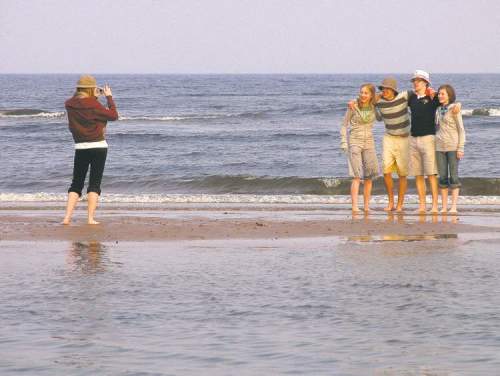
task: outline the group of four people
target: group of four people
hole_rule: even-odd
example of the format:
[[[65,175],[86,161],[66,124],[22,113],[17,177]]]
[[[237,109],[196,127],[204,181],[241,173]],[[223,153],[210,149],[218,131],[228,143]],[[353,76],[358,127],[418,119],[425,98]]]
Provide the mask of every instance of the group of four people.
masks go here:
[[[447,210],[447,189],[452,189],[452,206],[450,212],[456,212],[456,204],[460,185],[457,172],[458,160],[462,158],[465,138],[459,104],[455,105],[455,94],[452,86],[444,85],[439,88],[437,96],[433,90],[429,90],[430,82],[429,75],[423,71],[416,71],[412,79],[415,91],[398,91],[396,79],[386,78],[379,87],[382,92],[377,95],[372,84],[361,85],[358,101],[350,102],[341,131],[343,148],[348,155],[350,173],[353,178],[351,189],[353,211],[359,211],[357,202],[360,183],[364,178],[364,209],[368,211],[373,178],[379,174],[372,128],[376,119],[384,121],[386,130],[383,142],[383,164],[384,180],[389,196],[388,210],[402,211],[409,170],[415,178],[420,201],[419,211],[425,211],[426,188],[424,176],[429,176],[433,199],[432,211],[437,212],[437,176],[436,159],[439,170],[439,185],[442,189],[443,199],[443,211]],[[82,194],[85,179],[90,166],[90,174],[87,192],[88,206],[88,224],[97,224],[94,215],[101,190],[100,186],[107,155],[107,144],[105,134],[107,122],[119,119],[110,87],[99,88],[93,76],[81,76],[78,82],[75,94],[65,102],[68,117],[69,127],[75,142],[73,177],[69,190],[64,224],[70,224],[74,209]],[[392,172],[399,174],[399,192],[397,205],[394,206]],[[107,100],[106,108],[97,99],[102,94]],[[408,110],[411,109],[411,124]]]
[[[360,182],[364,180],[364,210],[368,212],[373,179],[380,174],[372,131],[375,120],[383,120],[385,125],[382,158],[384,181],[388,196],[388,205],[386,211],[402,211],[407,187],[407,175],[414,176],[419,200],[418,212],[426,213],[426,188],[425,177],[428,177],[432,194],[432,213],[438,213],[438,186],[441,190],[442,202],[442,212],[456,213],[460,184],[458,176],[458,162],[464,155],[465,133],[459,103],[455,103],[456,97],[453,87],[449,85],[440,86],[437,93],[431,88],[430,74],[422,70],[416,70],[412,78],[414,91],[399,91],[396,80],[390,77],[383,80],[379,88],[382,93],[376,94],[374,84],[363,84],[360,89],[358,100],[350,102],[341,129],[341,147],[348,157],[349,173],[353,180],[351,186],[352,211],[359,212],[358,197]],[[399,180],[398,200],[395,205],[392,173],[397,173]],[[452,204],[448,212],[448,189],[452,192]]]

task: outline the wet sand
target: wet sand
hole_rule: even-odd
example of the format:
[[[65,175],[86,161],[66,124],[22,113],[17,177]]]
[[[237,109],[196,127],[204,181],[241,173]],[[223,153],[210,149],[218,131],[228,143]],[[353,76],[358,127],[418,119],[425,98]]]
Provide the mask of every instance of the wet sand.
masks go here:
[[[105,208],[98,210],[100,225],[86,225],[85,210],[78,210],[70,226],[61,226],[62,211],[51,209],[36,210],[32,208],[0,209],[0,240],[29,240],[110,241],[158,241],[220,239],[266,239],[341,236],[368,236],[373,235],[386,236],[410,236],[447,235],[465,233],[500,232],[500,217],[498,212],[465,212],[459,216],[445,215],[418,215],[412,212],[400,214],[375,211],[367,215],[363,213],[355,216],[348,210],[321,208],[316,209],[285,207],[256,208],[241,206],[232,206],[213,208],[187,206],[155,209]]]

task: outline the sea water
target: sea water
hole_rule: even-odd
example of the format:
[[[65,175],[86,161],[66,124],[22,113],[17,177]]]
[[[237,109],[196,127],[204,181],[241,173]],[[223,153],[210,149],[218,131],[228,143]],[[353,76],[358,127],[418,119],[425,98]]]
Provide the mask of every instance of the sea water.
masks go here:
[[[264,194],[268,200],[281,202],[287,198],[292,202],[343,201],[350,190],[346,158],[340,149],[340,128],[348,100],[356,97],[361,84],[365,82],[379,83],[385,75],[97,75],[98,83],[111,85],[121,120],[108,123],[106,137],[110,146],[103,181],[103,196],[113,201],[175,201],[217,202],[261,201]],[[5,75],[0,75],[0,201],[63,201],[71,180],[74,150],[63,103],[73,94],[78,75]],[[462,195],[473,203],[495,203],[500,195],[500,172],[498,140],[500,133],[500,75],[487,74],[436,74],[431,77],[435,88],[444,83],[450,83],[456,88],[458,101],[462,104],[467,140],[464,159],[459,168],[463,183]],[[376,123],[374,133],[379,157],[384,129],[383,123]],[[410,75],[396,75],[401,89],[411,89]],[[374,185],[374,196],[385,194],[380,178]],[[410,182],[410,194],[415,194],[414,184]]]

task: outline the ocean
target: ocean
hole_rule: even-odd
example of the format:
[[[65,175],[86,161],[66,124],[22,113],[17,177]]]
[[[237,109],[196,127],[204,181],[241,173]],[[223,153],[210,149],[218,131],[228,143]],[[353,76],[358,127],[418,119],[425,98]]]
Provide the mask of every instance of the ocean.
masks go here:
[[[103,181],[103,201],[126,202],[270,202],[312,203],[347,202],[349,183],[346,158],[341,152],[339,130],[348,100],[356,97],[360,85],[366,82],[379,83],[384,76],[378,74],[320,75],[95,75],[100,84],[108,83],[112,88],[120,116],[118,121],[108,123],[106,136],[109,144],[108,158]],[[42,201],[64,201],[71,179],[74,150],[73,141],[67,126],[64,101],[72,95],[78,75],[5,75],[0,75],[0,159],[0,202]],[[460,174],[463,178],[462,203],[485,204],[500,204],[500,169],[497,139],[500,134],[500,74],[436,74],[431,76],[435,88],[444,83],[450,83],[457,90],[457,99],[462,105],[467,138],[464,161],[460,163]],[[385,200],[382,179],[378,179],[374,186],[375,201]],[[384,126],[378,122],[374,131],[379,157]],[[395,75],[401,89],[411,89],[409,75]],[[414,184],[410,183],[409,201],[416,201]]]

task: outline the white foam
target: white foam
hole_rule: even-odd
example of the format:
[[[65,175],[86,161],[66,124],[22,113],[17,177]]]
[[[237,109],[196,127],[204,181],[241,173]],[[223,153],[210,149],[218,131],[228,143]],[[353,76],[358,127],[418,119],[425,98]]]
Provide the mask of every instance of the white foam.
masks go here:
[[[215,203],[252,204],[350,204],[350,196],[346,195],[261,195],[239,194],[148,194],[137,195],[117,194],[104,194],[101,198],[101,202],[106,203],[158,203],[162,204],[175,203],[202,203],[206,204]],[[46,193],[40,192],[38,193],[0,193],[0,202],[65,202],[67,198],[67,194]],[[462,205],[500,205],[500,196],[459,196],[459,203]],[[371,196],[374,204],[387,204],[387,197],[384,195]],[[418,195],[406,195],[406,203],[411,204],[418,204]],[[430,195],[427,200],[430,204]]]
[[[119,120],[124,121],[134,120],[153,121],[175,121],[192,119],[191,117],[173,116],[147,117],[149,116],[135,116],[137,117],[131,116],[121,116],[120,115]]]
[[[181,116],[120,116],[118,120],[125,121],[135,121],[139,120],[146,121],[175,121],[190,120],[211,119],[215,119],[224,117],[228,117],[237,116],[237,115],[228,114],[212,115],[203,115]]]
[[[35,114],[12,115],[6,114],[5,114],[0,112],[0,118],[53,118],[62,117],[66,115],[66,112],[43,112]]]
[[[499,117],[500,115],[500,108],[485,108],[479,110],[486,111],[489,113],[486,115],[476,115],[478,116],[482,116]],[[463,116],[474,116],[474,109],[462,109],[461,112]]]

